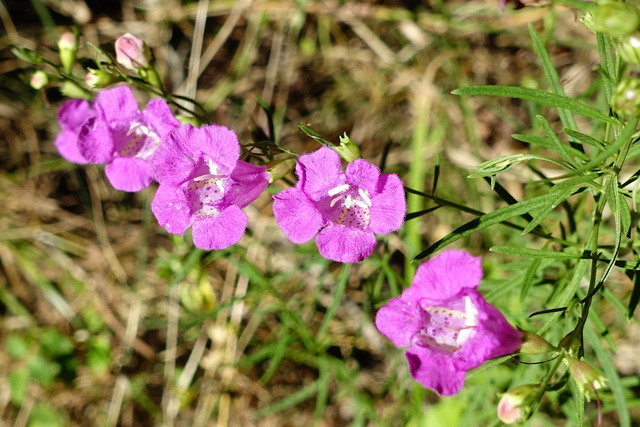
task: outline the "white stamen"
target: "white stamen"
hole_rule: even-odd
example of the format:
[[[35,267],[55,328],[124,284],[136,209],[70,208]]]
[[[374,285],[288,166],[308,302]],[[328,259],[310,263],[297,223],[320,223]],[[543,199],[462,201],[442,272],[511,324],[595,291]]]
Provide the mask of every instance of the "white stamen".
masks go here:
[[[329,190],[328,193],[329,196],[333,196],[342,193],[346,191],[350,188],[349,184],[343,184],[341,185]]]
[[[341,195],[331,200],[330,205],[330,207],[334,207],[334,206],[337,202],[343,198],[345,197]]]
[[[372,203],[367,191],[361,188],[360,187],[358,191],[361,197],[368,207],[372,206]]]

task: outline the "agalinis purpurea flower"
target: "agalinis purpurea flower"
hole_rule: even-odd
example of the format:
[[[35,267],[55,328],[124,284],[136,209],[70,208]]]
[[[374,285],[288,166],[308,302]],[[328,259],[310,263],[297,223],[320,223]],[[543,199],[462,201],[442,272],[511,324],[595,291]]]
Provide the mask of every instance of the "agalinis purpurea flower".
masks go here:
[[[394,174],[381,174],[377,167],[362,159],[355,159],[343,172],[340,156],[330,148],[323,147],[315,152],[301,156],[296,165],[296,173],[299,180],[295,187],[285,190],[274,196],[273,210],[277,223],[287,237],[296,244],[307,242],[315,236],[320,255],[328,259],[341,262],[359,262],[370,256],[375,247],[376,241],[375,234],[387,234],[400,228],[403,222],[406,211],[406,204],[402,181]]]
[[[117,39],[115,43],[116,61],[129,70],[134,71],[139,69],[148,67],[151,60],[151,52],[147,44],[140,38],[130,33],[127,33]]]
[[[212,125],[196,128],[190,125],[184,125],[170,133],[158,149],[152,161],[156,179],[160,184],[151,207],[160,225],[173,234],[183,234],[191,226],[194,245],[199,248],[209,250],[223,249],[237,243],[245,232],[248,220],[242,209],[256,199],[268,187],[269,175],[264,166],[256,166],[240,160],[240,145],[234,132],[222,126]]]
[[[138,191],[149,186],[154,178],[150,163],[150,159],[162,141],[170,131],[181,125],[171,112],[165,100],[159,98],[150,100],[145,110],[140,111],[136,100],[129,86],[121,85],[100,92],[93,103],[94,117],[89,118],[80,131],[78,139],[78,147],[81,154],[91,163],[106,164],[105,174],[115,189],[131,192]]]
[[[58,121],[62,129],[57,136],[54,143],[61,156],[68,161],[79,164],[85,164],[89,162],[81,153],[78,146],[78,136],[83,125],[90,119],[94,117],[94,112],[89,102],[83,99],[73,99],[64,103],[60,108],[57,115]]]
[[[482,277],[481,260],[463,251],[447,250],[419,267],[412,283],[399,297],[392,299],[377,312],[376,321],[377,329],[397,346],[407,347],[405,353],[411,376],[422,385],[442,395],[454,395],[463,387],[466,371],[481,365],[486,360],[515,352],[521,347],[521,333],[511,326],[497,309],[486,302],[476,289]]]

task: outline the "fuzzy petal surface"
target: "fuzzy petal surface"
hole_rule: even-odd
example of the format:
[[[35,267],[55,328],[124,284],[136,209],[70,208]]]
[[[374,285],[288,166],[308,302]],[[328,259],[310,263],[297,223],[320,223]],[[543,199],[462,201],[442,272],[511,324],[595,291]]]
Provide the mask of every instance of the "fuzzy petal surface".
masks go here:
[[[387,304],[380,308],[376,315],[375,322],[377,329],[397,346],[401,347],[409,345],[414,335],[418,332],[425,320],[425,313],[415,304],[411,304],[406,302],[400,298],[392,298]]]
[[[422,385],[435,391],[440,395],[447,396],[453,395],[459,392],[464,385],[465,371],[454,368],[451,358],[430,347],[425,347],[418,345],[413,345],[407,349],[406,356],[409,366],[411,376]]]
[[[373,196],[377,191],[377,185],[380,175],[380,170],[373,164],[363,159],[356,159],[347,165],[345,174],[347,183],[354,185],[360,188],[365,189],[369,192],[370,196]]]
[[[70,162],[78,164],[85,164],[89,162],[81,153],[78,146],[78,131],[74,130],[68,130],[62,129],[54,141],[54,144],[60,155],[65,159]]]
[[[370,228],[374,233],[383,235],[398,230],[403,224],[407,209],[403,183],[397,175],[393,174],[382,174],[378,180],[376,194],[371,197],[372,205],[370,209]]]
[[[58,121],[62,129],[74,130],[77,132],[86,121],[93,116],[93,111],[89,102],[83,99],[72,99],[72,100],[65,102],[60,108],[57,115]]]
[[[482,270],[481,259],[473,256],[466,252],[457,250],[446,250],[419,267],[413,280],[412,285],[403,292],[402,298],[408,301],[416,302],[420,300],[425,299],[436,303],[447,300],[464,292],[468,289],[475,290],[479,284],[483,274]]]
[[[231,205],[218,215],[195,220],[192,227],[193,242],[196,247],[207,250],[218,250],[226,248],[236,243],[240,240],[246,229],[248,219],[245,213],[237,206]]]
[[[146,108],[141,114],[146,125],[151,127],[161,139],[164,139],[170,131],[180,126],[179,121],[174,116],[165,100],[160,98],[156,98],[149,101]]]
[[[324,146],[312,153],[301,156],[296,165],[296,173],[299,179],[297,187],[301,189],[314,201],[318,201],[327,196],[328,191],[345,182],[345,178],[342,169],[340,156],[333,150]]]
[[[233,183],[227,193],[226,198],[228,203],[236,205],[242,208],[253,202],[267,187],[269,183],[269,175],[266,171],[266,166],[256,166],[240,160],[239,159],[230,177]]]
[[[155,216],[160,226],[166,229],[168,233],[182,235],[192,225],[193,219],[190,205],[182,189],[169,185],[160,185],[152,202],[151,209]]]
[[[187,180],[194,170],[196,166],[196,160],[195,155],[192,150],[198,151],[196,145],[191,143],[196,140],[197,128],[190,125],[186,125],[175,129],[168,134],[166,138],[158,147],[154,155],[151,159],[151,163],[155,178],[160,184],[167,184],[177,186]]]
[[[234,131],[220,125],[210,125],[200,128],[196,133],[193,141],[202,152],[208,156],[218,165],[230,172],[234,169],[239,158],[240,154],[240,147],[238,139]]]
[[[100,164],[109,163],[114,157],[114,143],[111,132],[107,127],[103,121],[93,118],[92,117],[81,129],[78,136],[78,148],[81,155],[91,163]]]
[[[139,110],[137,102],[130,88],[125,85],[121,85],[100,91],[94,101],[93,105],[96,112],[100,119],[108,123],[112,123],[126,120],[139,114]]]
[[[117,157],[105,167],[105,174],[114,188],[121,191],[132,192],[137,192],[149,186],[153,180],[153,176],[151,168],[148,161],[139,158]]]
[[[345,226],[330,224],[322,230],[316,237],[316,241],[320,254],[324,257],[328,259],[344,263],[349,262],[359,262],[370,256],[374,249],[376,244],[375,236],[373,232]]]
[[[522,345],[522,334],[510,324],[496,308],[489,304],[479,295],[472,296],[479,313],[479,323],[475,330],[475,334],[461,349],[456,352],[454,362],[457,368],[465,370],[472,369],[479,366],[487,360],[516,352]]]
[[[294,243],[299,244],[304,243],[312,239],[317,233],[321,227],[325,225],[325,221],[313,202],[308,199],[307,195],[297,188],[290,188],[274,195],[273,212],[278,225],[287,237]]]

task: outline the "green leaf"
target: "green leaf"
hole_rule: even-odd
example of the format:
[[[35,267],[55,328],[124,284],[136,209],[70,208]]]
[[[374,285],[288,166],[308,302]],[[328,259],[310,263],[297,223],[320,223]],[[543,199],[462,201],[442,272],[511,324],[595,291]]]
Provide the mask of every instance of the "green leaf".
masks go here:
[[[63,427],[65,424],[64,420],[60,414],[48,405],[43,403],[38,403],[29,416],[29,421],[26,427]]]
[[[318,379],[310,384],[290,395],[275,403],[253,413],[254,419],[258,419],[268,414],[280,412],[286,409],[299,404],[316,394],[318,390]]]
[[[521,142],[529,144],[536,145],[546,148],[552,149],[556,146],[546,138],[532,135],[518,134],[512,134],[512,138]],[[582,152],[577,150],[570,146],[565,146],[566,151],[570,153],[570,155],[581,160],[585,161],[585,162],[589,160],[589,157]],[[568,129],[564,128],[566,134]]]
[[[74,348],[71,339],[54,329],[48,329],[41,335],[41,347],[45,354],[52,357],[57,357],[71,354]]]
[[[554,159],[542,156],[527,154],[516,154],[514,155],[505,156],[490,160],[473,168],[479,171],[469,175],[468,178],[475,178],[496,175],[496,174],[507,170],[513,166],[519,163],[531,160],[538,160],[550,162],[566,169],[566,165]]]
[[[534,281],[535,275],[539,268],[543,258],[534,258],[527,268],[525,272],[524,278],[522,283],[520,295],[520,302],[524,301],[525,298]],[[549,242],[547,241],[543,247],[546,248]],[[492,251],[492,248],[489,249]]]
[[[521,99],[536,102],[548,106],[556,108],[564,108],[580,115],[591,118],[604,121],[615,125],[619,125],[618,121],[580,102],[566,97],[536,89],[526,88],[514,86],[503,86],[485,85],[483,86],[472,86],[454,90],[451,94],[462,95],[497,96]]]
[[[20,359],[24,358],[28,351],[28,347],[26,341],[21,337],[17,335],[12,334],[7,338],[6,344],[7,354],[14,359]]]
[[[39,355],[37,355],[28,361],[28,367],[30,376],[40,382],[43,386],[47,387],[53,384],[54,381],[61,369],[59,364],[46,359]]]
[[[542,116],[538,115],[536,117],[539,123],[542,127],[547,137],[552,144],[554,149],[562,158],[565,162],[575,168],[577,165],[575,161],[568,152],[565,145],[561,141],[552,129],[548,121]]]
[[[21,406],[23,401],[26,396],[30,377],[28,370],[25,368],[11,372],[8,376],[8,382],[11,393],[11,400],[13,404],[17,407]]]
[[[606,143],[591,136],[568,128],[564,128],[563,130],[567,136],[585,144],[589,145],[598,149],[598,150],[602,150],[606,148]],[[581,154],[586,158],[586,157],[582,152]]]
[[[581,254],[573,254],[564,252],[560,252],[527,248],[504,246],[492,246],[489,250],[492,252],[511,255],[520,256],[525,258],[546,259],[557,259],[561,260],[572,259],[581,259]]]
[[[521,215],[544,206],[550,201],[554,199],[555,194],[546,194],[511,205],[499,209],[493,212],[488,213],[472,220],[456,229],[418,254],[413,260],[421,259],[434,252],[441,249],[454,242],[472,233],[507,220],[512,217]]]
[[[531,23],[529,23],[529,31],[533,44],[534,50],[539,57],[541,61],[545,75],[553,93],[561,96],[566,97],[564,90],[557,72],[551,61],[549,55],[537,33]],[[558,112],[561,121],[564,127],[571,129],[577,130],[577,126],[574,118],[570,111],[560,108]]]

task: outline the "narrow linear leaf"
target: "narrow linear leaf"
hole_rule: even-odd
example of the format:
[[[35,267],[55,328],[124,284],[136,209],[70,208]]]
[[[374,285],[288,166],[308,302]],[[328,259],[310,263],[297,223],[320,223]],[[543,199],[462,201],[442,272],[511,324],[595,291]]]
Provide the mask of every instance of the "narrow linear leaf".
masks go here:
[[[547,138],[537,136],[521,134],[513,134],[511,137],[518,141],[533,145],[537,145],[545,148],[554,149],[554,144],[550,142]],[[570,146],[565,146],[566,150],[570,153],[570,155],[586,162],[590,158],[582,152],[577,150]],[[566,134],[568,129],[564,128]]]
[[[607,146],[604,142],[595,138],[591,136],[568,128],[564,128],[563,130],[567,136],[583,143],[589,145],[598,149],[602,150]]]
[[[458,95],[497,96],[521,99],[536,102],[548,106],[556,108],[564,108],[580,115],[591,118],[604,121],[615,125],[619,125],[617,120],[604,114],[599,111],[580,102],[563,96],[536,89],[526,88],[514,86],[505,86],[485,85],[483,86],[472,86],[454,90],[451,94]]]
[[[542,259],[556,259],[560,260],[573,259],[581,259],[581,255],[547,250],[506,246],[492,246],[489,250],[492,252],[529,258]]]
[[[552,144],[554,149],[562,158],[567,163],[575,168],[577,165],[575,161],[568,152],[565,145],[561,141],[551,127],[548,121],[542,116],[538,115],[536,118],[541,126],[542,126],[547,137]]]
[[[553,93],[562,96],[566,96],[564,90],[557,72],[551,61],[550,57],[538,34],[531,23],[529,23],[529,31],[533,44],[534,50],[540,59],[545,75]],[[561,121],[564,127],[577,130],[577,125],[573,116],[570,111],[560,108],[558,112]]]
[[[530,232],[542,222],[559,204],[579,190],[579,185],[590,182],[598,176],[597,174],[588,174],[583,176],[579,176],[568,180],[554,186],[548,195],[553,196],[549,201],[527,226],[522,232],[522,234],[526,234]]]
[[[527,268],[525,272],[520,294],[520,302],[524,301],[525,298],[534,281],[535,275],[539,268],[542,262],[542,258],[538,257],[539,258],[534,258]],[[546,242],[542,250],[546,249],[548,245],[548,242]]]
[[[316,394],[319,388],[318,381],[316,381],[277,402],[267,407],[257,411],[254,414],[254,418],[257,419],[269,414],[280,412],[291,407],[299,404]]]
[[[495,224],[505,221],[510,218],[524,214],[543,206],[556,196],[553,194],[548,194],[523,201],[516,204],[507,206],[490,213],[485,214],[472,220],[456,229],[418,254],[413,260],[421,259],[434,252],[476,231],[481,230]]]

